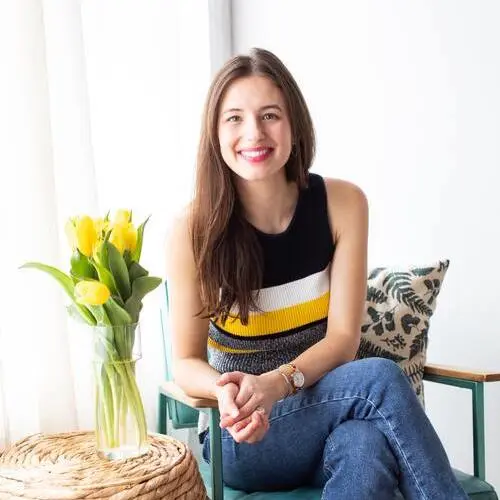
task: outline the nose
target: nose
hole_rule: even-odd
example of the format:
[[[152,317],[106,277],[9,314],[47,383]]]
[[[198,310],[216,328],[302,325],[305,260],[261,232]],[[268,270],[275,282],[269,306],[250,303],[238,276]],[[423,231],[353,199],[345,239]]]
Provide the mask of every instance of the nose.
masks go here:
[[[249,142],[257,142],[263,138],[264,136],[263,122],[260,119],[260,117],[250,117],[245,122],[245,139]]]

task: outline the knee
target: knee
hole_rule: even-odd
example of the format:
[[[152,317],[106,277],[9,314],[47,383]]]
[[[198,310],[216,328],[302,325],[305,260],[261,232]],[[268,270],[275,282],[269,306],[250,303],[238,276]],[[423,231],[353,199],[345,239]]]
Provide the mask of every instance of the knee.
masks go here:
[[[371,422],[364,420],[347,420],[335,428],[328,438],[327,445],[335,450],[336,453],[345,457],[350,457],[350,460],[363,461],[371,462],[377,456],[384,456],[389,451],[389,444],[383,433]]]
[[[408,381],[406,376],[402,369],[393,361],[387,358],[373,357],[363,359],[355,362],[359,363],[359,367],[369,378],[384,381],[390,385],[403,383],[403,384],[408,385]]]

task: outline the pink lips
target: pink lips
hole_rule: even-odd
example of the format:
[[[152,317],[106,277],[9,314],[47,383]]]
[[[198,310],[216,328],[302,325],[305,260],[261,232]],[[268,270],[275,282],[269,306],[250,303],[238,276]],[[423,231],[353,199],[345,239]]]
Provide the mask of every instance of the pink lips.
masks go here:
[[[264,161],[272,154],[273,150],[272,148],[264,148],[250,148],[239,151],[238,155],[240,155],[247,161],[251,163],[258,163]]]

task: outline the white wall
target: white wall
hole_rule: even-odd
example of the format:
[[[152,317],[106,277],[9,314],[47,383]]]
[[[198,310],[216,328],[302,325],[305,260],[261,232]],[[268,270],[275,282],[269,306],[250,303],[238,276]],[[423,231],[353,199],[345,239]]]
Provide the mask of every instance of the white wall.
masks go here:
[[[500,7],[499,1],[431,0],[410,3],[397,0],[336,2],[292,0],[233,0],[233,50],[236,54],[256,45],[274,51],[295,75],[310,106],[318,135],[318,154],[313,170],[322,174],[352,180],[366,190],[371,210],[370,265],[425,263],[448,257],[451,263],[431,326],[429,361],[500,370],[500,329],[494,315],[498,308],[500,271],[497,260],[500,237],[500,198],[497,194],[500,183]],[[469,394],[458,390],[426,386],[429,413],[455,466],[472,471]],[[500,489],[500,383],[487,389],[487,479]]]

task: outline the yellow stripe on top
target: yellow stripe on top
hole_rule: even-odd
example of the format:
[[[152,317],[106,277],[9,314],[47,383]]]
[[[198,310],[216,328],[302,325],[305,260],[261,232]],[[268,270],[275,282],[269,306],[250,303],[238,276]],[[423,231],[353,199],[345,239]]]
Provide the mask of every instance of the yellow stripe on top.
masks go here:
[[[233,348],[221,345],[209,337],[207,341],[208,346],[222,352],[230,353],[235,354],[250,354],[254,353],[259,352],[258,350],[240,349]]]
[[[326,318],[328,313],[330,293],[326,292],[319,298],[289,307],[276,310],[271,312],[253,313],[249,314],[249,321],[248,325],[242,325],[240,319],[233,319],[229,318],[223,326],[219,320],[215,323],[220,329],[229,333],[243,337],[257,337],[262,335],[266,335],[279,333],[306,325]]]

